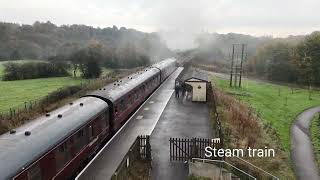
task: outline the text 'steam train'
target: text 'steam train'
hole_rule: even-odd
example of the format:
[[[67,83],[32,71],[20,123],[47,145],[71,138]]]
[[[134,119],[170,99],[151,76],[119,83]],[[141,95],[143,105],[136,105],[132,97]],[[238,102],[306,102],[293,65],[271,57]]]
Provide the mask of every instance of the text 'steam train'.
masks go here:
[[[89,94],[75,101],[56,110],[34,120],[18,128],[0,136],[0,179],[31,180],[65,179],[69,178],[78,172],[82,167],[98,150],[102,143],[108,140],[124,123],[137,108],[176,68],[176,60],[172,58],[160,62],[139,72],[130,75]]]

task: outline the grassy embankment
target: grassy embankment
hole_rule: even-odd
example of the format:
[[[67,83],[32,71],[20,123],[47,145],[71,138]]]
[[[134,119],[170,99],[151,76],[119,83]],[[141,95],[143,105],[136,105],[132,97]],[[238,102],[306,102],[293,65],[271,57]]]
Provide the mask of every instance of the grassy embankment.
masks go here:
[[[310,101],[308,90],[302,89],[293,89],[287,86],[283,86],[251,80],[244,80],[243,84],[243,88],[229,88],[229,80],[214,77],[213,80],[215,85],[223,91],[216,90],[216,94],[219,104],[218,108],[221,114],[223,131],[225,131],[225,139],[227,146],[236,147],[250,147],[261,148],[268,147],[276,150],[276,157],[267,159],[253,158],[245,159],[281,178],[294,178],[292,170],[292,163],[290,157],[290,127],[296,116],[305,109],[320,104],[320,94],[317,92],[313,92]]]
[[[216,84],[220,87],[225,91],[232,94],[238,94],[237,98],[245,102],[251,106],[259,115],[263,122],[271,125],[276,131],[279,135],[283,147],[288,153],[290,150],[290,128],[297,115],[306,109],[320,104],[320,93],[315,91],[311,94],[312,99],[309,101],[309,91],[304,89],[293,89],[287,86],[284,86],[267,83],[259,82],[251,80],[244,80],[243,84],[243,88],[229,88],[229,81],[221,78],[216,78]]]
[[[60,88],[68,86],[76,85],[86,81],[86,80],[80,78],[66,77],[43,78],[26,80],[8,81],[2,81],[1,78],[3,74],[4,69],[3,64],[7,62],[5,61],[0,63],[0,112],[8,112],[9,108],[19,106],[23,106],[24,102],[32,101],[39,99]],[[104,68],[103,71],[103,76],[113,71],[112,70]],[[39,61],[37,60],[21,60],[19,61],[15,61],[13,62],[26,63],[24,62]],[[80,77],[80,72],[77,72],[77,76]]]
[[[312,145],[313,143],[315,155],[317,160],[317,164],[320,169],[320,123],[319,114],[318,114],[313,118],[310,129],[311,133]]]

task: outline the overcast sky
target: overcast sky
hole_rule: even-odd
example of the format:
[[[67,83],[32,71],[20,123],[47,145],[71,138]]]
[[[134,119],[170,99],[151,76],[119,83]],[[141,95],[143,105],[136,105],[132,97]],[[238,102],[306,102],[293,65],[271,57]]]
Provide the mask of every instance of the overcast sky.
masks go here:
[[[0,0],[0,21],[21,23],[26,24],[31,24],[35,21],[50,21],[58,25],[65,24],[84,24],[96,27],[105,27],[115,25],[128,27],[149,32],[163,30],[174,30],[189,31],[191,30],[195,32],[204,31],[223,33],[233,32],[249,34],[258,36],[265,35],[282,36],[301,34],[306,34],[320,29],[320,0],[213,0],[113,0],[51,0]]]

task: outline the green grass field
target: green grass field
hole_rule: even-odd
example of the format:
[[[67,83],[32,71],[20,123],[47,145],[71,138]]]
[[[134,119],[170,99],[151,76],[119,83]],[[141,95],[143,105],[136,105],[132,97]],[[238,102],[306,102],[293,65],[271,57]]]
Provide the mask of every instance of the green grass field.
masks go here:
[[[3,74],[4,68],[3,64],[8,62],[4,61],[0,63],[0,112],[8,112],[11,107],[15,108],[16,107],[23,106],[25,102],[36,100],[41,98],[58,89],[63,87],[68,86],[79,84],[86,81],[80,78],[80,71],[77,71],[77,75],[79,78],[66,77],[48,78],[32,79],[28,80],[6,81],[2,81],[1,78]],[[102,68],[102,76],[112,72],[112,69]],[[39,61],[41,60],[20,60],[18,61],[9,61],[12,62],[16,62],[21,63]]]
[[[9,81],[2,81],[1,79],[4,69],[3,64],[8,62],[7,61],[0,62],[0,112],[7,112],[12,107],[23,106],[24,102],[35,100],[39,99],[62,87],[79,84],[83,81],[85,81],[80,78],[63,77],[53,78],[45,78],[25,80]],[[21,60],[19,61],[12,61],[15,62],[21,63],[38,61],[40,60]]]
[[[310,129],[312,142],[313,145],[315,150],[315,154],[318,166],[320,169],[320,132],[319,134],[320,130],[320,120],[318,116],[319,116],[318,114],[313,118]]]
[[[302,89],[294,89],[293,94],[290,87],[261,82],[250,80],[243,80],[243,88],[229,88],[229,80],[214,77],[214,80],[216,84],[224,90],[230,93],[237,94],[241,94],[237,98],[246,102],[258,112],[259,112],[260,116],[265,123],[269,123],[273,126],[280,136],[281,141],[284,148],[288,153],[290,150],[290,128],[296,116],[304,110],[308,108],[313,106],[320,105],[320,92],[312,92],[312,100],[309,100],[309,94],[308,90]]]
[[[58,89],[62,87],[79,84],[83,81],[79,78],[63,77],[57,78],[45,78],[28,80],[10,81],[0,81],[0,112],[8,111],[10,107],[22,106],[25,102],[39,99]]]

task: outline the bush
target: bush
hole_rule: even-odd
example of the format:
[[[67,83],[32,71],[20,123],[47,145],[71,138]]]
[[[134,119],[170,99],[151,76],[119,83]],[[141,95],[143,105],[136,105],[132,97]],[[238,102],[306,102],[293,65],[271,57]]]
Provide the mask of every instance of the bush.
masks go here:
[[[96,78],[100,77],[100,76],[102,72],[101,68],[98,61],[91,61],[84,63],[84,64],[81,69],[82,71],[82,73],[83,77],[87,79],[92,78]]]
[[[68,71],[68,67],[66,64],[60,63],[55,63],[35,62],[29,62],[27,63],[8,63],[4,64],[5,69],[4,70],[3,80],[6,81],[16,80],[31,79],[39,78],[56,77],[67,76],[69,75]]]
[[[44,104],[51,104],[56,102],[64,98],[69,97],[81,91],[82,89],[81,85],[73,85],[75,86],[70,86],[63,88],[60,89],[49,94],[46,99],[43,99],[42,102]]]

